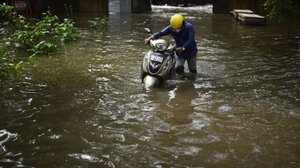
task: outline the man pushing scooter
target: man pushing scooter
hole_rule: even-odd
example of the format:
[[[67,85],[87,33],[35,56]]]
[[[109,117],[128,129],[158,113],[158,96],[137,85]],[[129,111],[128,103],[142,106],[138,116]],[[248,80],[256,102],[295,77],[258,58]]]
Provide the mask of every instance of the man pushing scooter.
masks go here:
[[[184,74],[184,64],[186,60],[187,62],[189,71],[194,74],[198,73],[197,72],[196,58],[197,52],[197,48],[196,44],[195,39],[194,40],[195,34],[194,29],[191,23],[185,21],[184,17],[180,14],[175,14],[171,17],[170,21],[170,24],[159,32],[157,32],[152,35],[148,38],[145,39],[145,44],[149,43],[150,39],[157,39],[163,36],[171,34],[171,35],[174,39],[176,44],[176,63],[175,67],[176,71],[177,74],[182,75]]]

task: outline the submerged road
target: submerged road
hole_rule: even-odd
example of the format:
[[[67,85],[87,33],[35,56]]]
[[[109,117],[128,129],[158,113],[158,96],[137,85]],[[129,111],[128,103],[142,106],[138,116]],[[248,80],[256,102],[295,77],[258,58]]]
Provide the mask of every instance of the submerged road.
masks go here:
[[[102,31],[93,31],[86,28],[79,29],[83,39],[78,43],[69,44],[49,57],[40,57],[24,66],[22,72],[8,79],[6,83],[1,83],[0,96],[0,167],[153,167],[300,167],[300,131],[300,102],[299,98],[300,70],[300,24],[254,27],[245,26],[233,21],[230,15],[212,15],[212,6],[181,8],[155,6],[151,14],[121,14],[112,12],[109,16],[109,27]],[[147,35],[142,31],[145,26],[157,31],[168,24],[168,18],[175,12],[182,12],[186,14],[186,19],[195,25],[197,45],[199,50],[197,62],[199,73],[195,80],[171,80],[163,87],[157,89],[145,90],[139,78],[140,66],[143,56],[149,48],[143,45],[143,40]],[[89,19],[84,18],[77,22],[81,23]]]

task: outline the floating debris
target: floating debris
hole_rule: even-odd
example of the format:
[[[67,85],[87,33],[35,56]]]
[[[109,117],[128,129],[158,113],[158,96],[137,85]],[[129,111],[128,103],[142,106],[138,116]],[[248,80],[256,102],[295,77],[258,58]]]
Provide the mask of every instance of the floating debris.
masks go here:
[[[263,16],[256,14],[252,11],[248,9],[234,9],[234,10],[230,12],[234,17],[237,20],[247,25],[265,25],[266,23],[266,18]]]

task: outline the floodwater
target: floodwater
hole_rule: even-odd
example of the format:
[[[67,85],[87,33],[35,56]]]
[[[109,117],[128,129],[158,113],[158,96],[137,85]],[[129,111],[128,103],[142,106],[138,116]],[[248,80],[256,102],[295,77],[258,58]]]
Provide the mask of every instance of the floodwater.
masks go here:
[[[300,167],[300,44],[299,23],[288,25],[270,23],[266,26],[245,26],[232,19],[230,15],[212,14],[212,6],[181,8],[155,6],[152,13],[144,14],[120,14],[112,12],[109,16],[109,27],[102,31],[93,31],[87,28],[79,28],[82,38],[79,42],[68,44],[49,56],[40,57],[23,65],[23,71],[1,83],[0,96],[0,167],[179,167],[291,167]],[[198,49],[197,66],[199,74],[194,79],[170,80],[164,86],[154,89],[145,89],[140,80],[140,65],[144,54],[150,47],[143,45],[143,39],[148,36],[142,31],[145,26],[157,31],[168,24],[168,18],[175,12],[183,12],[186,16],[186,20],[194,24]]]

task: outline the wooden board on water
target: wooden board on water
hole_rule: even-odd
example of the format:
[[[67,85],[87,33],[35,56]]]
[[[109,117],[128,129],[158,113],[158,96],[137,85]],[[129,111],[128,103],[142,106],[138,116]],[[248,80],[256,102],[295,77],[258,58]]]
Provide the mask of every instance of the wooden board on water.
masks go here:
[[[243,13],[249,14],[253,14],[253,11],[248,9],[234,9],[234,10],[230,12],[235,18],[238,18],[238,14]]]
[[[239,13],[238,16],[238,20],[246,24],[253,25],[264,25],[266,24],[266,20],[265,17],[264,17],[260,15],[255,14]]]

